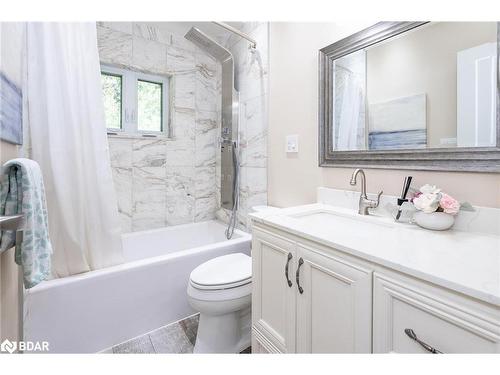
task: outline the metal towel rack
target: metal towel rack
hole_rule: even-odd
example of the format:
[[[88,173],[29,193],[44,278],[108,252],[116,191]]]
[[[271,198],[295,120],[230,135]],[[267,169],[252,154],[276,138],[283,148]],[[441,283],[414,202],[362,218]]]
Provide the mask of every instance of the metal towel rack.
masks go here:
[[[21,243],[23,239],[23,232],[25,222],[25,218],[23,214],[17,214],[19,215],[4,216],[0,216],[0,230],[12,230],[16,231],[16,243]]]
[[[15,214],[17,215],[4,216],[0,216],[0,230],[12,230],[16,231],[16,244],[20,244],[23,239],[23,231],[25,224],[25,214]],[[24,336],[24,324],[23,320],[24,318],[23,314],[24,310],[24,297],[18,298],[19,304],[18,327],[18,340],[22,341]],[[23,284],[23,271],[18,272],[18,295],[23,296],[24,291]]]
[[[19,215],[4,216],[0,216],[0,230],[11,230],[20,231],[23,229],[24,223],[24,215],[22,214],[17,214]]]

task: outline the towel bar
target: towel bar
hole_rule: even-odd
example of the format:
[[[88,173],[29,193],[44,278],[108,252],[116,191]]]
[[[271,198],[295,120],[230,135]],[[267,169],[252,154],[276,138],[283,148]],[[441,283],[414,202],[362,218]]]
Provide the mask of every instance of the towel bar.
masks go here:
[[[4,216],[0,216],[0,230],[14,230],[19,231],[23,229],[24,225],[24,217],[23,213],[18,215]]]

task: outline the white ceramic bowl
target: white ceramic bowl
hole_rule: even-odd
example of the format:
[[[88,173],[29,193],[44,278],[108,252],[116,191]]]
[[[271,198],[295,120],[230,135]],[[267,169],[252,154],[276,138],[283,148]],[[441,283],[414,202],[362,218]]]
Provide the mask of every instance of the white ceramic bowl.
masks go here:
[[[454,216],[443,212],[439,212],[427,213],[421,211],[417,211],[413,217],[414,222],[419,226],[423,228],[433,230],[440,231],[447,230],[453,226],[455,220]]]

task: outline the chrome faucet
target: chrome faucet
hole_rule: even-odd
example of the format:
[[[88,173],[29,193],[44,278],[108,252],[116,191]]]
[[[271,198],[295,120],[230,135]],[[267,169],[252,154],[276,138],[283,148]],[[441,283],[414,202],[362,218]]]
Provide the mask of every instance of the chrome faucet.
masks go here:
[[[359,200],[359,205],[358,214],[363,215],[369,215],[368,208],[377,208],[380,202],[380,198],[383,193],[383,191],[378,192],[377,200],[372,200],[368,199],[366,192],[366,178],[365,174],[363,170],[358,168],[353,173],[350,181],[350,185],[355,186],[357,182],[357,177],[359,173],[361,176],[361,192]]]

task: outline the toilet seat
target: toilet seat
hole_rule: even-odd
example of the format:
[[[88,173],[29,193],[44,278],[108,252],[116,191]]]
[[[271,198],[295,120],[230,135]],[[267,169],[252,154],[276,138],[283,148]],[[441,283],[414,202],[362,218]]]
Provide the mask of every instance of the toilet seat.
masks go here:
[[[239,282],[226,284],[214,285],[205,285],[196,283],[191,280],[190,283],[194,288],[201,290],[221,290],[230,289],[246,285],[247,284],[251,283],[251,278],[248,279],[244,280],[243,280]]]
[[[241,253],[236,253],[214,258],[198,266],[191,272],[190,279],[190,285],[194,288],[200,290],[212,291],[230,289],[240,287],[251,283],[251,257]]]
[[[252,282],[236,287],[225,289],[200,289],[196,287],[190,282],[188,285],[187,291],[188,297],[195,300],[213,303],[214,302],[218,303],[222,302],[226,302],[234,300],[238,300],[248,298],[250,302],[250,297],[252,293]]]

